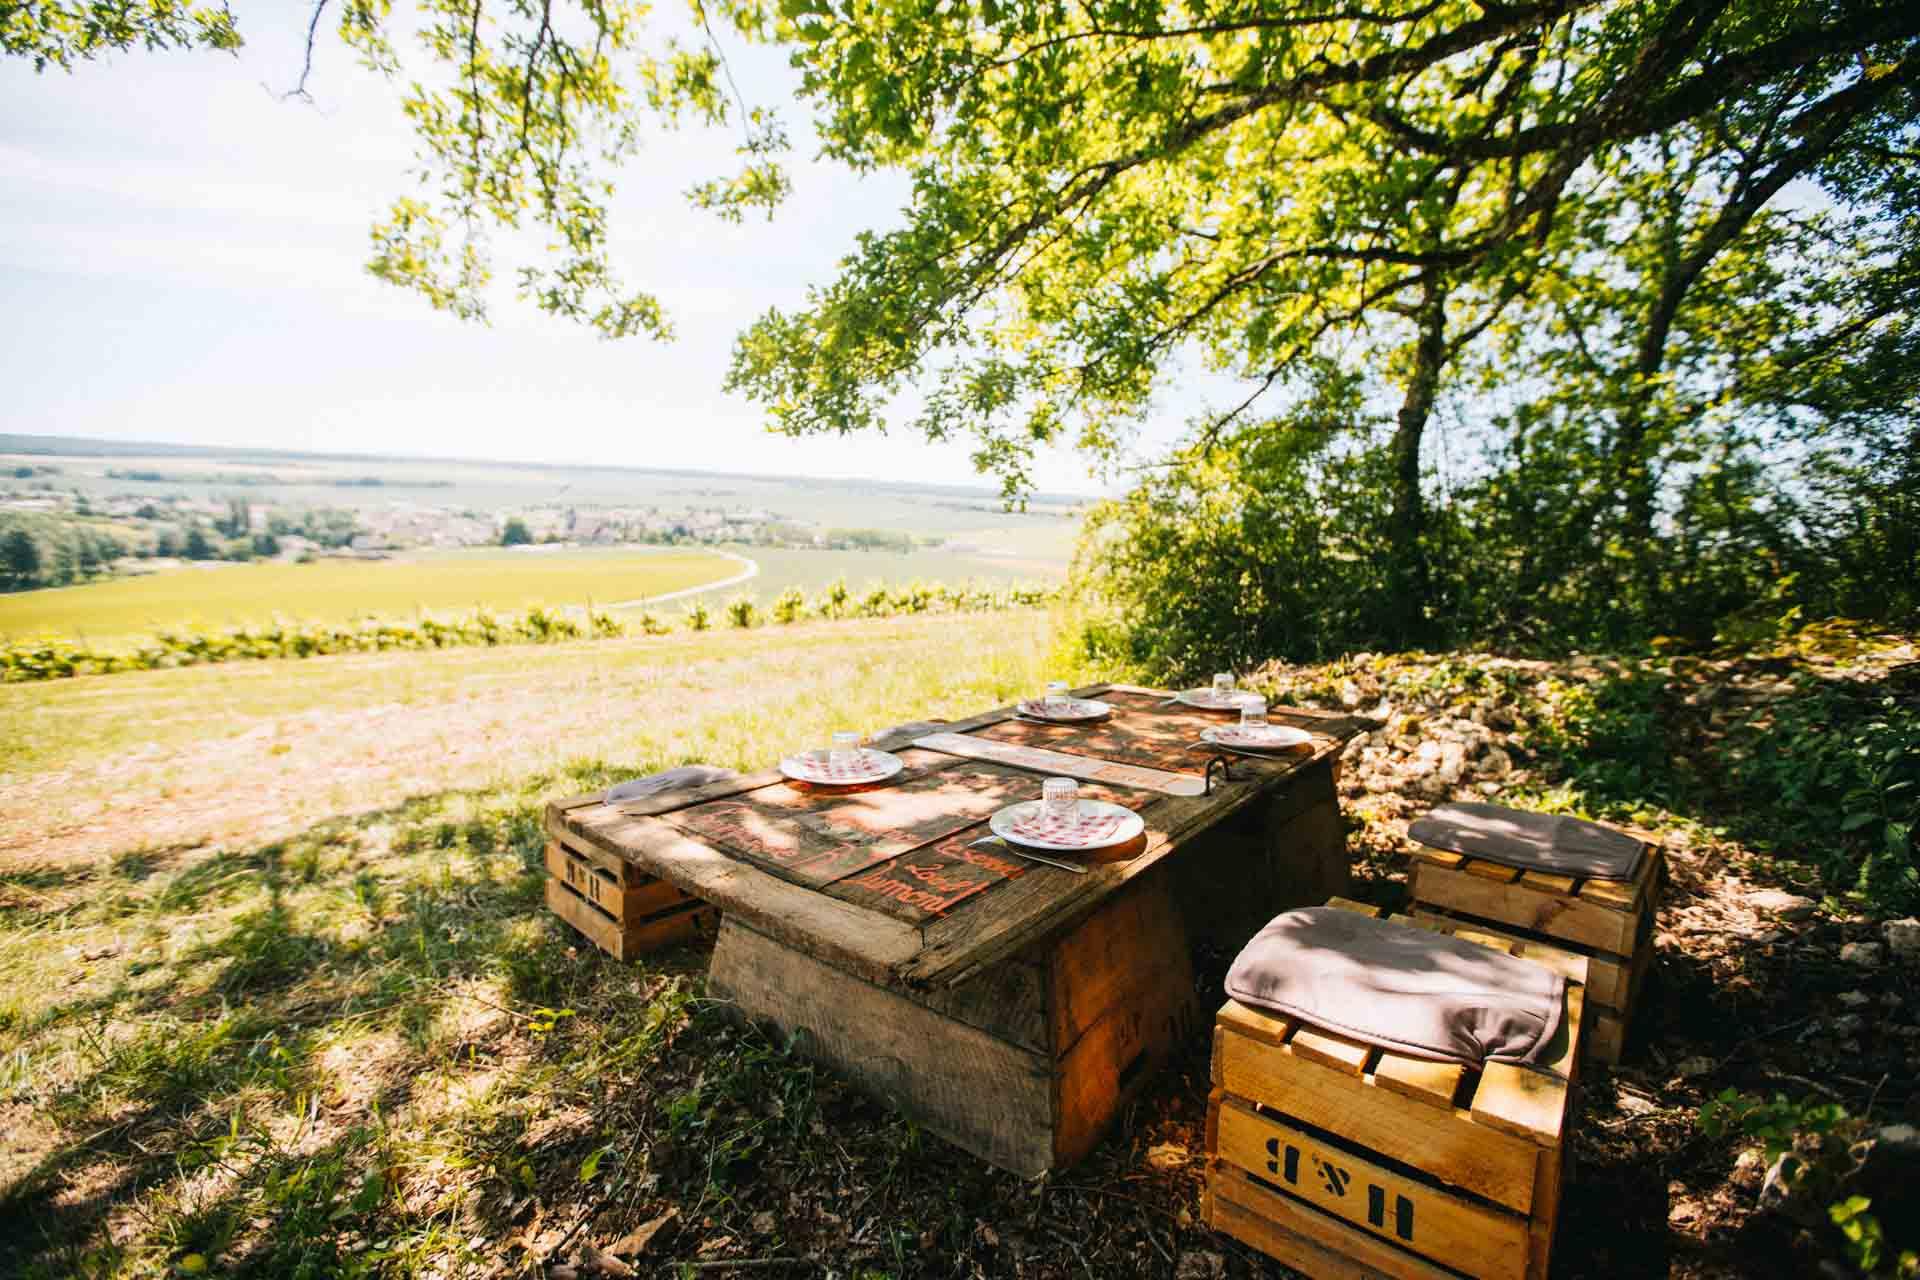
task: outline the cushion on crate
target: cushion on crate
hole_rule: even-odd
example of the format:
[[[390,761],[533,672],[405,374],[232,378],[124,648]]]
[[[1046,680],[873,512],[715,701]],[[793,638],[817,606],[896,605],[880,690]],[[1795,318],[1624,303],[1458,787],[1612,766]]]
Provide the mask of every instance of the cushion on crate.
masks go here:
[[[1421,844],[1516,868],[1579,877],[1631,880],[1643,853],[1643,842],[1631,836],[1585,820],[1476,803],[1451,803],[1436,808],[1410,825],[1409,836]]]
[[[689,765],[666,770],[618,784],[608,789],[604,803],[612,804],[652,797],[670,791],[695,787],[738,777],[735,771],[711,766]]]
[[[1261,930],[1236,958],[1226,979],[1226,992],[1236,1000],[1409,1056],[1458,1062],[1478,1069],[1491,1060],[1531,1065],[1552,1046],[1565,1006],[1565,978],[1545,967],[1471,942],[1337,908],[1317,907],[1283,913]]]

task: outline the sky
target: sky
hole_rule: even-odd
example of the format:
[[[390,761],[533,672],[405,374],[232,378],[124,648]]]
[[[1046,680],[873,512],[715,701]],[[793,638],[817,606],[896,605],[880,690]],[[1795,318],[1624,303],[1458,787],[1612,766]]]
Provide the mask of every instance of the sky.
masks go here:
[[[502,296],[489,328],[462,323],[365,274],[368,228],[393,197],[408,192],[411,142],[393,85],[361,69],[337,41],[323,41],[311,82],[312,106],[277,97],[298,77],[305,10],[300,4],[235,4],[246,46],[237,57],[204,52],[122,53],[67,73],[0,58],[0,430],[182,443],[977,483],[964,445],[931,446],[903,429],[882,437],[792,440],[769,434],[755,405],[720,390],[734,336],[766,308],[801,306],[808,284],[825,284],[858,231],[895,222],[907,188],[897,174],[863,178],[810,159],[810,137],[788,100],[791,73],[768,51],[731,51],[748,99],[783,106],[795,139],[793,196],[773,220],[734,225],[688,207],[681,192],[726,167],[731,135],[695,132],[656,135],[624,172],[612,236],[624,279],[659,296],[679,334],[675,342],[607,341]],[[1041,490],[1091,492],[1109,487],[1077,455],[1063,449],[1041,457],[1034,476]],[[1146,441],[1170,438],[1185,412],[1172,410]]]

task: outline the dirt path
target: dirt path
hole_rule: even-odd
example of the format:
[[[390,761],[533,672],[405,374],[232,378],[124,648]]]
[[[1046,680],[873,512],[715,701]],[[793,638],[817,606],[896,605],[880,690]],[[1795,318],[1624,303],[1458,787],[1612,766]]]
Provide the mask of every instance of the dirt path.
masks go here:
[[[715,554],[734,561],[744,566],[741,572],[720,581],[686,588],[654,596],[614,603],[605,607],[617,609],[634,608],[658,604],[689,596],[728,588],[750,580],[758,576],[761,571],[759,564],[752,559],[729,552],[714,550]]]

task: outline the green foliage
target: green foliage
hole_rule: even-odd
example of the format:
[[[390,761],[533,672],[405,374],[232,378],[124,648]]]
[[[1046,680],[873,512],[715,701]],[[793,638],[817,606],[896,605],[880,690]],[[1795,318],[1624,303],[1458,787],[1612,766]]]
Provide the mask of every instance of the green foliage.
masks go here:
[[[807,616],[807,601],[804,593],[799,587],[789,587],[773,601],[770,611],[772,619],[775,623],[785,625],[794,623],[801,620]]]
[[[1170,679],[1227,667],[1244,669],[1276,655],[1305,661],[1372,647],[1387,627],[1384,494],[1386,468],[1379,452],[1352,447],[1367,429],[1330,430],[1316,417],[1279,430],[1239,432],[1212,448],[1185,451],[1122,498],[1092,510],[1075,564],[1075,581],[1099,636],[1088,644]]]
[[[506,546],[526,545],[532,542],[531,534],[524,520],[517,516],[508,518],[503,528],[499,545]]]
[[[200,48],[228,52],[237,51],[243,44],[231,11],[224,6],[198,6],[173,0],[138,0],[134,3],[106,3],[101,0],[34,0],[0,6],[0,53],[31,60],[37,72],[52,67],[67,70],[111,52],[140,48],[151,50]]]
[[[81,519],[57,518],[36,513],[0,512],[0,589],[17,590],[76,584],[108,571],[113,561],[128,553],[124,542],[103,526]]]
[[[1870,1212],[1871,1200],[1849,1190],[1865,1159],[1866,1123],[1838,1103],[1794,1100],[1777,1093],[1770,1101],[1729,1088],[1701,1108],[1698,1124],[1707,1136],[1717,1138],[1736,1133],[1762,1140],[1768,1163],[1784,1158],[1780,1174],[1788,1192],[1825,1206],[1827,1217],[1838,1231],[1846,1257],[1865,1275],[1888,1275],[1905,1278],[1920,1275],[1920,1254],[1911,1248],[1892,1253],[1883,1224]]]
[[[852,596],[843,577],[836,580],[821,592],[814,606],[814,612],[819,617],[827,619],[836,619],[848,616]]]
[[[600,608],[574,612],[538,606],[506,616],[483,609],[452,618],[423,613],[410,621],[363,620],[345,625],[284,622],[212,631],[181,628],[164,631],[126,652],[101,650],[67,640],[47,639],[0,643],[0,684],[241,660],[314,657],[333,654],[617,638],[628,634],[665,635],[674,628],[655,614],[643,611],[626,620]],[[971,612],[1040,607],[1056,597],[1053,588],[1015,586],[1002,589],[917,583],[895,590],[876,583],[858,603],[858,616],[883,617],[930,612]],[[843,582],[828,587],[811,607],[796,588],[785,596],[791,617],[781,618],[776,600],[775,620],[792,622],[811,616],[850,617],[850,596]],[[749,596],[731,600],[721,612],[726,623],[738,629],[762,625],[763,612]],[[688,605],[681,622],[687,631],[702,632],[715,627],[715,611],[697,599]]]
[[[1836,893],[1857,893],[1876,911],[1900,912],[1920,908],[1920,862],[1915,861],[1914,832],[1920,824],[1920,710],[1881,686],[1823,676],[1813,671],[1755,672],[1768,691],[1764,697],[1716,708],[1706,727],[1690,724],[1684,700],[1691,690],[1689,659],[1625,663],[1605,681],[1558,689],[1555,714],[1538,735],[1539,747],[1565,780],[1600,806],[1662,805],[1676,810],[1711,804],[1741,837],[1764,849],[1793,853],[1810,861]]]

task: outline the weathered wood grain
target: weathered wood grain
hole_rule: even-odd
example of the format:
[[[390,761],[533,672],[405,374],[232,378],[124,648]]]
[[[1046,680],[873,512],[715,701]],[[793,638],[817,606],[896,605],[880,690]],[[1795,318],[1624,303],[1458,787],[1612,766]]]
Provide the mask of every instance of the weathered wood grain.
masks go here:
[[[1651,938],[1659,887],[1664,878],[1664,851],[1650,844],[1632,882],[1581,881],[1571,894],[1560,883],[1568,878],[1526,875],[1507,887],[1466,881],[1459,873],[1434,865],[1416,865],[1412,885],[1416,909],[1410,921],[1426,914],[1462,927],[1510,936],[1518,941],[1513,953],[1552,965],[1555,951],[1578,954],[1587,968],[1584,997],[1589,1021],[1585,1043],[1586,1055],[1603,1062],[1617,1062],[1651,954]],[[1594,893],[1586,891],[1597,883],[1613,887]]]
[[[658,818],[611,815],[591,823],[569,821],[560,833],[630,859],[644,871],[675,883],[690,894],[741,918],[770,936],[846,968],[849,972],[884,983],[922,951],[920,929],[772,876],[689,838]]]
[[[1215,1231],[1223,1232],[1318,1280],[1375,1280],[1384,1275],[1400,1280],[1458,1280],[1458,1273],[1433,1264],[1255,1182],[1233,1167],[1216,1161],[1219,1171],[1209,1171],[1201,1219]]]
[[[1467,1072],[1463,1064],[1412,1058],[1403,1055],[1383,1052],[1374,1068],[1373,1074],[1376,1084],[1404,1096],[1439,1107],[1451,1107]]]
[[[1272,778],[1218,785],[1213,796],[1172,796],[1159,799],[1148,813],[1147,850],[1129,862],[1097,868],[1085,876],[1065,877],[1075,883],[1030,876],[991,895],[992,911],[963,912],[928,926],[925,951],[901,972],[912,983],[948,983],[1018,951],[1055,929],[1071,925],[1132,879],[1148,871],[1188,839],[1264,796]],[[1319,758],[1333,754],[1331,746]]]
[[[1148,877],[1129,888],[1053,945],[1050,965],[1055,1059],[1057,1063],[1055,1160],[1061,1166],[1073,1163],[1091,1149],[1110,1122],[1196,1029],[1199,1017],[1190,957],[1181,924],[1160,877]]]
[[[1527,1222],[1523,1217],[1489,1208],[1427,1181],[1404,1175],[1228,1096],[1219,1100],[1217,1157],[1352,1225],[1469,1274],[1505,1280],[1523,1280],[1528,1257]]]
[[[674,906],[685,901],[688,896],[671,883],[643,876],[623,861],[614,860],[615,867],[607,867],[562,845],[556,840],[549,840],[545,848],[545,864],[549,874],[618,920],[624,921]]]
[[[1049,1060],[928,1009],[898,993],[863,981],[780,943],[729,917],[723,924],[710,975],[709,989],[753,1019],[777,1023],[803,1055],[828,1065],[914,1121],[1002,1167],[1034,1177],[1052,1167],[1054,1155],[1053,1074]]]
[[[1627,954],[1638,923],[1632,914],[1610,905],[1539,889],[1522,883],[1499,883],[1457,870],[1447,870],[1425,862],[1415,866],[1413,897],[1420,904],[1515,925],[1553,937],[1620,954]]]
[[[720,915],[715,909],[694,899],[631,921],[616,920],[550,875],[545,882],[545,897],[548,908],[616,960],[630,961],[641,955],[670,945],[715,935]]]
[[[1214,1082],[1236,1097],[1270,1104],[1303,1123],[1335,1133],[1395,1160],[1427,1170],[1437,1178],[1525,1214],[1531,1206],[1539,1148],[1531,1141],[1478,1124],[1468,1112],[1439,1107],[1377,1086],[1369,1077],[1351,1077],[1297,1057],[1285,1048],[1264,1045],[1222,1025],[1215,1026]]]

